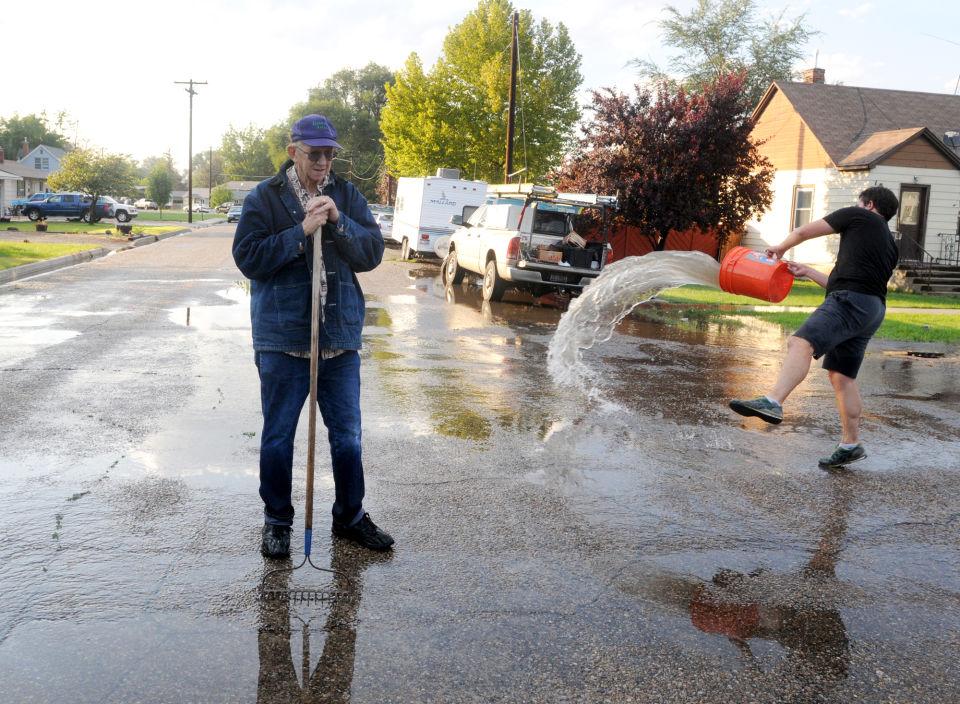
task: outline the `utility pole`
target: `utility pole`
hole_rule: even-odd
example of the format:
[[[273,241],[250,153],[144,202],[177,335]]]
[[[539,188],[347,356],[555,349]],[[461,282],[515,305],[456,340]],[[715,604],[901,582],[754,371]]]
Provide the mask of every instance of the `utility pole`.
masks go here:
[[[511,45],[511,73],[509,93],[507,134],[506,143],[506,159],[504,183],[509,183],[513,165],[514,117],[516,97],[516,89],[518,54],[518,17],[519,13],[515,10],[512,20]]]
[[[186,82],[177,81],[175,84],[182,84],[190,86],[184,90],[190,95],[189,121],[188,162],[188,223],[192,223],[192,121],[192,114],[193,96],[197,93],[193,89],[193,85],[206,85],[208,82],[201,82],[190,80]]]
[[[213,179],[213,174],[212,151],[212,147],[208,147],[208,161],[209,173],[208,184],[209,188],[208,191],[208,195],[212,201]]]

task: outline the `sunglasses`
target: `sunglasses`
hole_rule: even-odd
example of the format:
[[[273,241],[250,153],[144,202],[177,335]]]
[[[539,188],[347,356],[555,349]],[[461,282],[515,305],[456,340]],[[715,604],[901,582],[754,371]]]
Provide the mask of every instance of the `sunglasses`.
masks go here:
[[[308,160],[314,163],[319,162],[322,158],[328,162],[332,161],[336,154],[336,149],[332,147],[327,147],[314,151],[310,151],[297,147],[297,150],[307,155]]]

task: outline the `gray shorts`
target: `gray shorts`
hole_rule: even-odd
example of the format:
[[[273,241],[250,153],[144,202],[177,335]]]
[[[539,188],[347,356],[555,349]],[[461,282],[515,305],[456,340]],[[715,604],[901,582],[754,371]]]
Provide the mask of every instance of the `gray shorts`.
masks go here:
[[[883,321],[885,313],[885,301],[878,296],[840,289],[829,294],[824,301],[797,330],[794,335],[808,341],[813,348],[815,360],[824,357],[823,368],[840,373],[851,378],[856,378],[868,343]]]

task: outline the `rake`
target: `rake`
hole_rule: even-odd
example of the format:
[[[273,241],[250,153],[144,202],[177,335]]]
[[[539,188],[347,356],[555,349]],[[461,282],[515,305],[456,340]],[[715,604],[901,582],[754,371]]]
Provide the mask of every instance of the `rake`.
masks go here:
[[[311,558],[314,474],[317,418],[317,383],[319,352],[319,342],[320,294],[321,290],[320,271],[321,257],[320,228],[313,235],[312,310],[310,360],[309,421],[307,460],[304,547],[304,558],[296,567],[275,569],[265,574],[260,587],[260,598],[265,601],[285,599],[302,602],[318,602],[332,600],[339,592],[331,589],[292,588],[286,587],[267,587],[272,579],[277,581],[279,575],[297,570],[308,564],[316,570],[348,578],[341,572],[315,565]]]

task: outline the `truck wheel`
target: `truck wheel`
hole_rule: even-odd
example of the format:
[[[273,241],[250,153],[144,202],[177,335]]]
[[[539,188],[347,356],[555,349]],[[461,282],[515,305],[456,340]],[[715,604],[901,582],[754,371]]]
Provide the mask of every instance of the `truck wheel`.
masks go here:
[[[483,300],[488,301],[497,302],[502,299],[506,287],[505,283],[498,273],[495,259],[490,259],[487,263],[485,269],[482,288]]]
[[[118,211],[116,215],[117,221],[122,223],[129,222],[130,218],[129,214],[125,211]]]
[[[80,219],[82,222],[89,223],[91,222],[89,208],[81,213]]]
[[[442,272],[442,277],[445,284],[460,284],[464,278],[465,270],[459,266],[457,259],[456,251],[451,249],[444,260]]]
[[[40,219],[40,213],[37,209],[33,208],[32,209],[28,209],[25,213],[29,220],[36,221]]]

